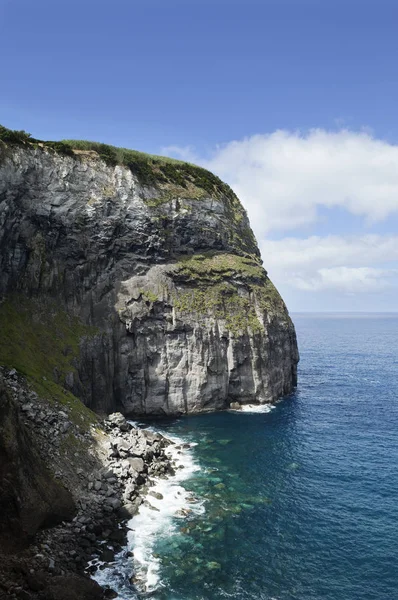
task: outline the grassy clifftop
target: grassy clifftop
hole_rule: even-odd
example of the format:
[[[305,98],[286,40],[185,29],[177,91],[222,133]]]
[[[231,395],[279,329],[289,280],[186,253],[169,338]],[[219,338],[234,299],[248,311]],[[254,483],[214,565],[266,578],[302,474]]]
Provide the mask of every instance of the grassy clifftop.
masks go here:
[[[77,161],[97,160],[105,162],[109,166],[121,165],[130,170],[142,186],[148,188],[143,195],[145,202],[155,218],[164,218],[171,206],[179,206],[178,210],[192,211],[193,206],[197,208],[200,202],[218,200],[224,206],[225,224],[230,230],[237,251],[259,256],[259,251],[244,208],[233,190],[217,176],[203,168],[193,164],[162,156],[158,156],[101,143],[82,140],[45,141],[36,139],[24,131],[14,131],[0,125],[0,160],[14,147],[31,148],[69,157]]]
[[[60,154],[67,155],[78,159],[84,154],[90,153],[97,156],[111,166],[122,165],[128,167],[137,177],[143,185],[156,186],[160,183],[171,183],[186,189],[190,184],[205,191],[210,195],[225,196],[231,201],[239,202],[231,188],[214,174],[199,166],[167,157],[159,156],[97,142],[81,140],[46,141],[35,139],[28,132],[12,130],[0,125],[0,141],[7,145],[32,146],[45,148]]]
[[[218,200],[223,204],[227,223],[233,233],[236,249],[241,249],[246,253],[259,256],[257,244],[247,218],[246,212],[238,198],[231,188],[218,177],[209,171],[193,164],[166,157],[148,154],[134,150],[116,147],[103,143],[81,140],[46,141],[35,139],[28,132],[11,130],[0,125],[0,161],[3,147],[3,156],[13,147],[33,148],[72,158],[77,161],[100,160],[111,166],[121,165],[129,169],[144,187],[149,188],[149,192],[144,195],[144,200],[156,217],[163,217],[172,203],[179,203],[179,207],[189,211],[193,208],[185,200],[195,204],[204,200]]]

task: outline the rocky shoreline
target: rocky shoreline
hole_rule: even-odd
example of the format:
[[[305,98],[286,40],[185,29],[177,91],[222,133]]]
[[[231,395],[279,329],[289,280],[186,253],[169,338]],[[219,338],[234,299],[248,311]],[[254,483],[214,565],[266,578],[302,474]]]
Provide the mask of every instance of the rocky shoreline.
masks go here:
[[[3,567],[0,574],[0,597],[24,600],[71,600],[75,598],[91,600],[117,597],[116,591],[104,589],[88,577],[98,568],[95,563],[104,568],[126,544],[127,524],[130,518],[136,514],[142,502],[148,503],[150,498],[145,499],[152,478],[167,477],[174,473],[173,464],[166,450],[173,442],[150,430],[133,426],[118,412],[95,422],[86,430],[77,424],[71,408],[59,406],[40,399],[36,393],[28,388],[23,378],[14,370],[8,371],[3,369],[0,374],[3,384],[17,406],[24,427],[46,466],[58,482],[72,494],[74,505],[74,516],[52,527],[39,529],[25,548],[13,554],[1,557]],[[133,571],[130,582],[134,582]]]

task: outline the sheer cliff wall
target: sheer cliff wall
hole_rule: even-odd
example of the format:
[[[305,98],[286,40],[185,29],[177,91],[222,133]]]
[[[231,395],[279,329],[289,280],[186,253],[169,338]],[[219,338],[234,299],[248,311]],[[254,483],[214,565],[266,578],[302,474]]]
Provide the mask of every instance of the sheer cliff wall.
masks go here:
[[[294,327],[282,299],[263,269],[258,248],[245,211],[232,190],[211,173],[189,164],[131,153],[120,165],[108,151],[80,149],[67,144],[44,144],[35,140],[13,143],[0,141],[0,329],[0,364],[16,367],[50,395],[75,394],[98,413],[119,410],[126,414],[153,415],[194,413],[225,408],[232,402],[273,402],[292,391],[296,381],[298,354]]]

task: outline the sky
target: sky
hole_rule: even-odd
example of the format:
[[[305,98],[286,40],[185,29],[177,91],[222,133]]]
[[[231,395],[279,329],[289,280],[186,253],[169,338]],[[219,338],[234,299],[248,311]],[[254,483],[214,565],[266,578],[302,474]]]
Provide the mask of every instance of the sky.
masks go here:
[[[262,253],[265,268],[281,292],[290,311],[397,311],[398,273],[398,2],[389,0],[0,0],[0,123],[13,129],[23,129],[42,139],[89,139],[190,160],[211,169],[232,186],[247,210]]]

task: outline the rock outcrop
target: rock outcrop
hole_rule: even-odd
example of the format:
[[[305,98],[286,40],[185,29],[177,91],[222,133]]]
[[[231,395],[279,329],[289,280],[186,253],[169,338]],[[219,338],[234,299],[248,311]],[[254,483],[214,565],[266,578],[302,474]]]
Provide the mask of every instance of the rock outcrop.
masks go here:
[[[58,482],[41,460],[38,448],[21,418],[17,403],[12,397],[0,377],[0,545],[3,552],[11,552],[24,547],[31,541],[39,528],[52,526],[66,519],[71,519],[77,511],[71,493]]]
[[[116,597],[114,593],[89,580],[88,575],[97,571],[97,566],[109,563],[126,545],[128,522],[142,504],[148,504],[147,491],[159,479],[174,474],[177,465],[173,457],[174,442],[148,429],[135,427],[119,413],[110,415],[102,421],[78,400],[65,405],[43,399],[26,384],[26,380],[14,371],[0,367],[0,598],[32,600],[97,600]]]
[[[54,393],[49,382],[80,397],[88,407],[100,412],[151,415],[192,413],[225,408],[232,402],[272,402],[291,391],[296,382],[297,348],[294,327],[283,302],[261,265],[260,254],[244,209],[231,189],[208,171],[191,165],[125,151],[120,161],[109,146],[94,145],[96,151],[69,144],[41,143],[35,140],[15,140],[4,134],[0,147],[0,296],[0,322],[7,342],[0,346],[0,363],[15,367]],[[17,341],[25,327],[26,353]]]

